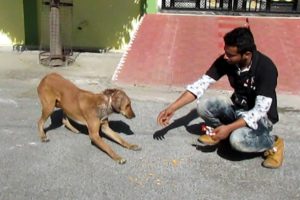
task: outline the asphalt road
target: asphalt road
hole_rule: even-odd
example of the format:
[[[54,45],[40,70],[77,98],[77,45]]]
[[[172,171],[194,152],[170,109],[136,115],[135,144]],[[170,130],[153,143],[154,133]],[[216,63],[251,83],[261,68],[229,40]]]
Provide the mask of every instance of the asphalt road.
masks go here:
[[[114,70],[121,58],[121,53],[95,54],[79,54],[73,66],[54,68],[45,67],[38,64],[38,52],[27,52],[19,53],[0,50],[0,164],[0,200],[49,199],[113,199],[221,199],[250,199],[278,200],[283,199],[300,199],[300,133],[298,129],[300,122],[300,113],[299,96],[280,94],[278,98],[280,115],[280,121],[274,128],[274,133],[282,136],[285,140],[285,160],[281,169],[272,170],[261,167],[262,157],[258,155],[246,155],[235,152],[224,142],[217,148],[205,148],[192,144],[197,140],[200,120],[193,109],[195,104],[190,105],[177,112],[174,118],[174,123],[163,129],[156,124],[156,118],[159,111],[178,96],[183,89],[173,88],[166,88],[117,86],[124,89],[132,99],[136,118],[130,120],[118,115],[112,115],[110,124],[112,128],[128,141],[142,146],[142,151],[136,152],[125,149],[109,140],[105,139],[110,146],[127,160],[126,165],[119,165],[92,144],[86,134],[73,134],[60,124],[61,113],[58,109],[52,116],[53,125],[48,132],[50,143],[41,143],[37,133],[37,121],[40,115],[40,106],[37,96],[36,87],[40,80],[45,74],[55,71],[60,73],[71,80],[81,88],[96,91],[115,86],[110,80]],[[227,91],[209,91],[206,95],[227,95]],[[46,126],[51,125],[49,119]]]

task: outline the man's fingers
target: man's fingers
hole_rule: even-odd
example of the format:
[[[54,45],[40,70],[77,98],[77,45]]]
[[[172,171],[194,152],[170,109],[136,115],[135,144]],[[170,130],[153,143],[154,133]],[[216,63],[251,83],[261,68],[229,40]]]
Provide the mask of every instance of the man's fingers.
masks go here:
[[[219,139],[217,135],[213,135],[210,137],[214,140],[219,140]]]
[[[169,120],[170,119],[166,118],[162,121],[162,125],[165,126],[169,125]]]
[[[159,125],[161,120],[162,114],[162,112],[160,112],[157,118],[157,122]]]
[[[157,123],[161,125],[162,125],[164,120],[165,120],[165,111],[164,111],[160,112],[160,113],[157,118]]]
[[[167,126],[169,123],[169,118],[165,116],[162,118],[161,119],[159,124],[162,126]]]
[[[163,110],[165,111],[160,112],[159,116],[157,118],[157,123],[161,125],[162,126],[168,126],[169,124],[170,119],[173,115],[173,113],[167,111],[167,110]]]

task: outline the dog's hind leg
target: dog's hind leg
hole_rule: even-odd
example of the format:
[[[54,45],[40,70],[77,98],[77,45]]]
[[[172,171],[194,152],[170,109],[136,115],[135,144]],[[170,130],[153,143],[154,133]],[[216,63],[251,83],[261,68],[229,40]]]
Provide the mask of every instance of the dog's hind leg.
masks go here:
[[[141,147],[135,144],[131,144],[124,140],[119,134],[115,132],[110,128],[107,120],[105,121],[104,121],[101,127],[101,131],[105,133],[105,134],[116,142],[123,146],[123,147],[127,148],[131,150],[137,151],[141,150]]]
[[[111,147],[103,141],[103,140],[99,135],[99,133],[100,121],[96,123],[89,123],[88,126],[89,132],[89,136],[92,142],[99,148],[108,154],[112,159],[116,161],[120,164],[125,164],[126,162],[127,161],[113,151]]]
[[[46,121],[52,113],[55,107],[54,101],[50,101],[46,99],[42,99],[41,97],[42,111],[42,113],[40,118],[38,122],[38,126],[39,134],[40,137],[42,142],[48,142],[49,140],[46,135],[45,131],[44,130],[44,125]],[[52,102],[54,103],[51,103]]]
[[[79,133],[80,131],[73,126],[68,119],[66,115],[65,114],[62,120],[62,123],[70,130],[74,133]]]

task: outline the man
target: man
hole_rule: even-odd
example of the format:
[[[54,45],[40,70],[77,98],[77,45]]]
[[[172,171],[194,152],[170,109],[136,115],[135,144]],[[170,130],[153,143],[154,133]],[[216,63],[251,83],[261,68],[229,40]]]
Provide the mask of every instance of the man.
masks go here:
[[[234,29],[226,34],[224,38],[225,45],[224,49],[225,53],[216,59],[215,61],[205,74],[198,80],[192,84],[187,86],[186,91],[175,101],[168,106],[165,110],[161,111],[157,118],[158,123],[163,126],[167,126],[175,111],[197,99],[197,109],[200,116],[204,121],[206,125],[207,134],[201,135],[198,140],[203,143],[209,145],[216,145],[222,140],[229,138],[230,145],[237,151],[250,153],[253,152],[264,152],[265,159],[262,165],[268,168],[279,168],[283,161],[284,143],[282,138],[270,135],[273,125],[279,120],[277,109],[276,89],[278,72],[270,58],[257,51],[253,36],[249,28],[244,27],[240,27]],[[208,98],[206,101],[202,101],[201,97],[207,88],[218,80],[226,74],[230,84],[234,91],[231,98],[219,97]]]

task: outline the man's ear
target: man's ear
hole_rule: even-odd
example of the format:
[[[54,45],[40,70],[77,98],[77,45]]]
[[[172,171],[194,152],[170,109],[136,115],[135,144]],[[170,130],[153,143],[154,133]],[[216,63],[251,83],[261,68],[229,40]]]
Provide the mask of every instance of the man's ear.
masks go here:
[[[244,58],[251,59],[252,55],[252,52],[248,51],[246,51],[243,55]]]

